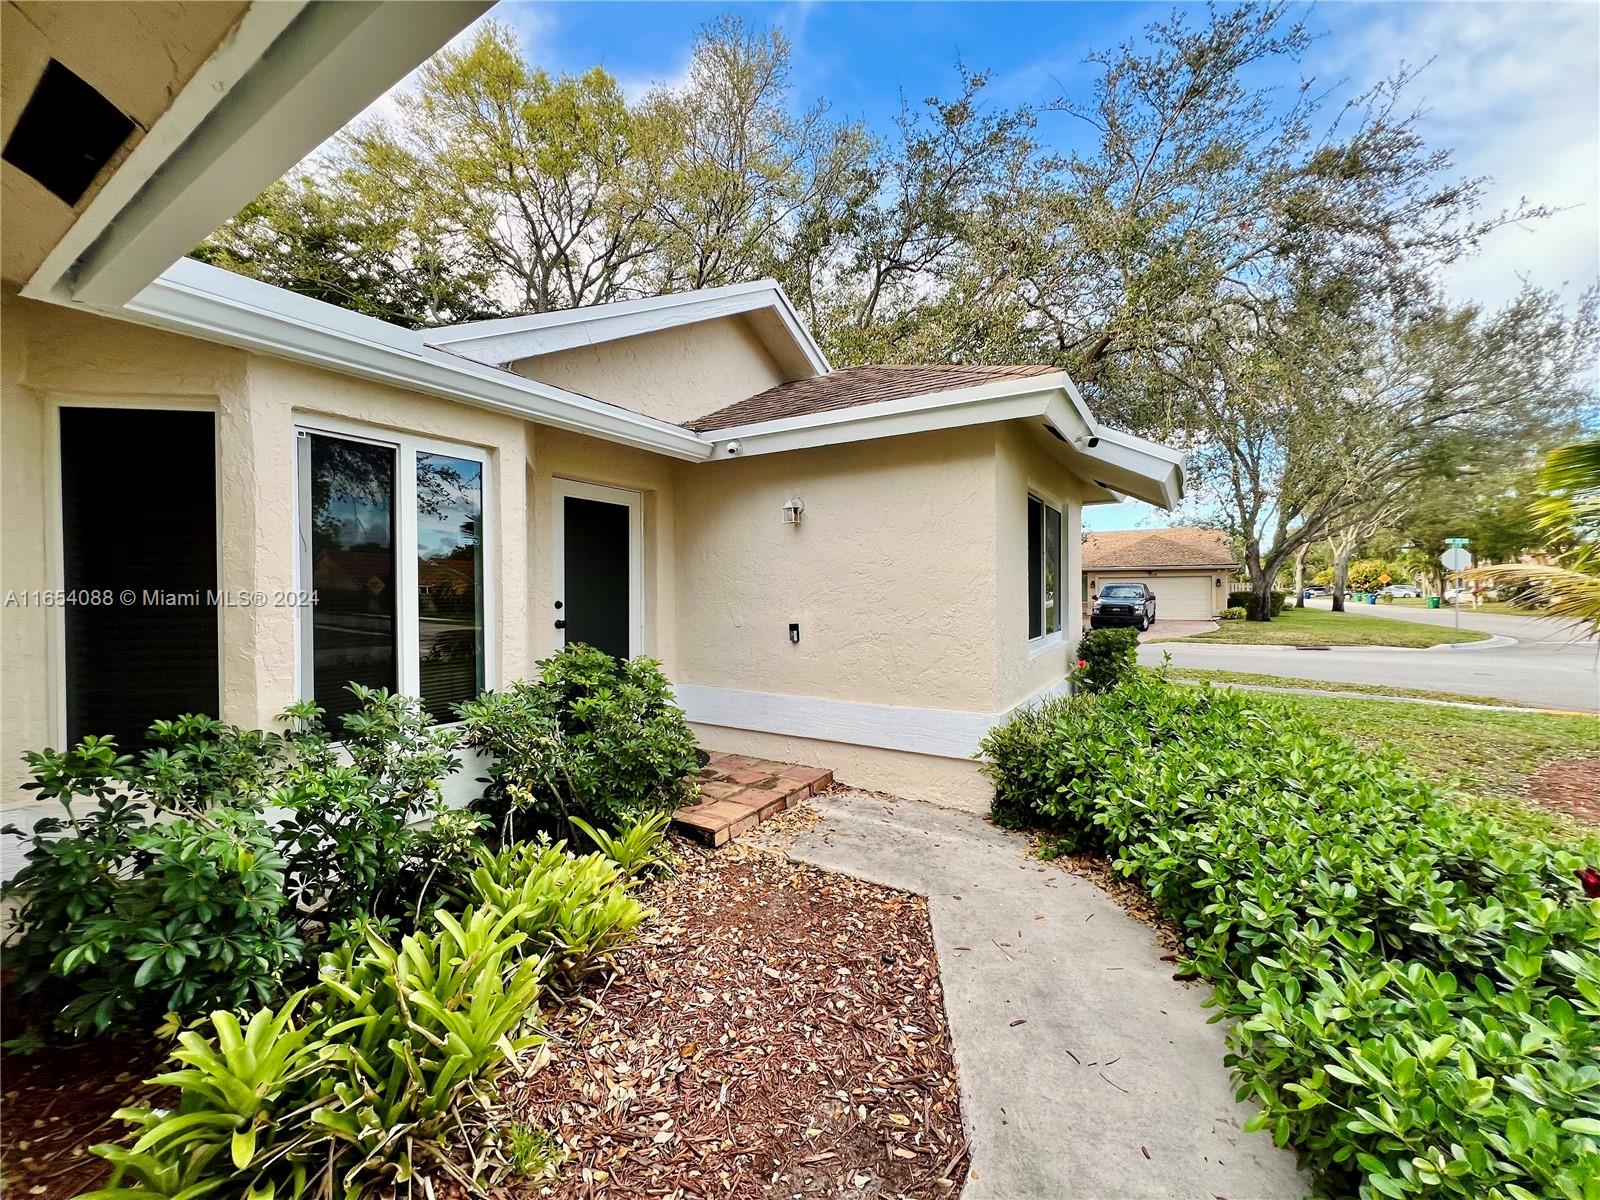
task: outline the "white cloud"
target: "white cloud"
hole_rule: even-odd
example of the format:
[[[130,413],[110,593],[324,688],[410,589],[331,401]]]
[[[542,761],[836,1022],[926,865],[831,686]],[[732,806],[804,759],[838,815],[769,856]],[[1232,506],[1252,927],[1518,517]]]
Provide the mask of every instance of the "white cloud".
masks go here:
[[[1492,232],[1479,255],[1450,269],[1444,282],[1454,297],[1494,305],[1511,297],[1523,276],[1542,287],[1580,289],[1600,277],[1600,6],[1576,3],[1400,3],[1324,6],[1312,19],[1332,32],[1318,44],[1308,65],[1321,77],[1345,76],[1360,88],[1390,73],[1402,61],[1421,70],[1408,92],[1426,110],[1422,125],[1431,144],[1452,147],[1460,173],[1493,179],[1485,194],[1485,213],[1514,207],[1520,200],[1564,210],[1549,218]]]

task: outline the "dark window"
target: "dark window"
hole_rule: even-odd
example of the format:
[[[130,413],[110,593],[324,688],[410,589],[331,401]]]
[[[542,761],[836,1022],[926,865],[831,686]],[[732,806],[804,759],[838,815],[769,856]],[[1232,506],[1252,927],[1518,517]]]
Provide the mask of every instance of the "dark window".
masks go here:
[[[483,467],[480,462],[424,452],[416,456],[417,492],[418,613],[421,700],[436,720],[454,720],[453,705],[473,699],[484,687],[483,618]]]
[[[301,493],[307,508],[302,535],[309,542],[309,586],[317,595],[311,614],[312,699],[327,712],[331,729],[339,729],[337,717],[357,707],[346,686],[351,682],[397,690],[395,523],[395,448],[310,433],[302,434]]]
[[[1062,565],[1062,511],[1032,495],[1028,496],[1028,547],[1029,637],[1034,638],[1057,632],[1062,628],[1063,611]]]
[[[212,413],[67,407],[60,412],[64,587],[83,602],[65,605],[66,735],[72,743],[89,734],[112,735],[124,750],[141,749],[150,723],[188,713],[218,714],[218,657],[216,527],[216,454]]]
[[[1029,620],[1028,634],[1030,638],[1042,636],[1044,628],[1043,591],[1043,517],[1044,505],[1038,498],[1030,496],[1028,502],[1028,588]]]

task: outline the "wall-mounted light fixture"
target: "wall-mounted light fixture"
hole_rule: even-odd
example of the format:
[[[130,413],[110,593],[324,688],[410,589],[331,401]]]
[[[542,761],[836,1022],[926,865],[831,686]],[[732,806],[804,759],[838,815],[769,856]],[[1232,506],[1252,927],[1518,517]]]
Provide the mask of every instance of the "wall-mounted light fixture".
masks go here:
[[[804,509],[803,501],[798,497],[793,497],[786,501],[782,508],[784,523],[790,525],[799,525]]]

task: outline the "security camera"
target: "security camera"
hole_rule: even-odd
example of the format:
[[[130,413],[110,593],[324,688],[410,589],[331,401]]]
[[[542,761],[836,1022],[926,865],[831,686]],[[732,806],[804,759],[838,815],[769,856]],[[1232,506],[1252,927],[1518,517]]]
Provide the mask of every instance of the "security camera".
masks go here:
[[[738,440],[733,440],[728,443],[726,449],[729,456],[735,456],[740,452],[741,444]]]
[[[1091,449],[1096,448],[1100,442],[1100,438],[1097,436],[1089,436],[1086,442],[1087,447]]]

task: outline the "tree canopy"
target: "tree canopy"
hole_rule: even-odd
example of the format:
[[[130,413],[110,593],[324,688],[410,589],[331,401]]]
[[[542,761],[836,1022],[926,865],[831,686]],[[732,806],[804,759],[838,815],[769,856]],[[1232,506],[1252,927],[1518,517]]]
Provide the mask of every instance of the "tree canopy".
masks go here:
[[[1446,149],[1425,142],[1405,70],[1353,98],[1306,78],[1287,90],[1259,82],[1299,63],[1312,35],[1282,2],[1174,12],[1131,41],[1089,55],[1096,78],[1086,97],[1015,109],[992,102],[986,74],[961,67],[956,94],[909,102],[884,136],[794,96],[784,36],[726,15],[701,30],[684,83],[630,99],[602,68],[557,78],[527,61],[510,29],[488,22],[469,43],[436,54],[390,116],[346,131],[329,152],[265,193],[195,252],[212,262],[411,327],[559,308],[776,276],[838,365],[880,361],[1058,364],[1071,372],[1102,419],[1189,451],[1189,494],[1242,545],[1264,619],[1271,581],[1305,546],[1397,520],[1422,492],[1489,477],[1565,437],[1594,402],[1595,293],[1572,304],[1530,287],[1498,312],[1442,299],[1437,274],[1501,224],[1538,218],[1539,208],[1483,212],[1484,180],[1459,176]],[[1054,122],[1081,126],[1082,149],[1056,153],[1043,133]]]

